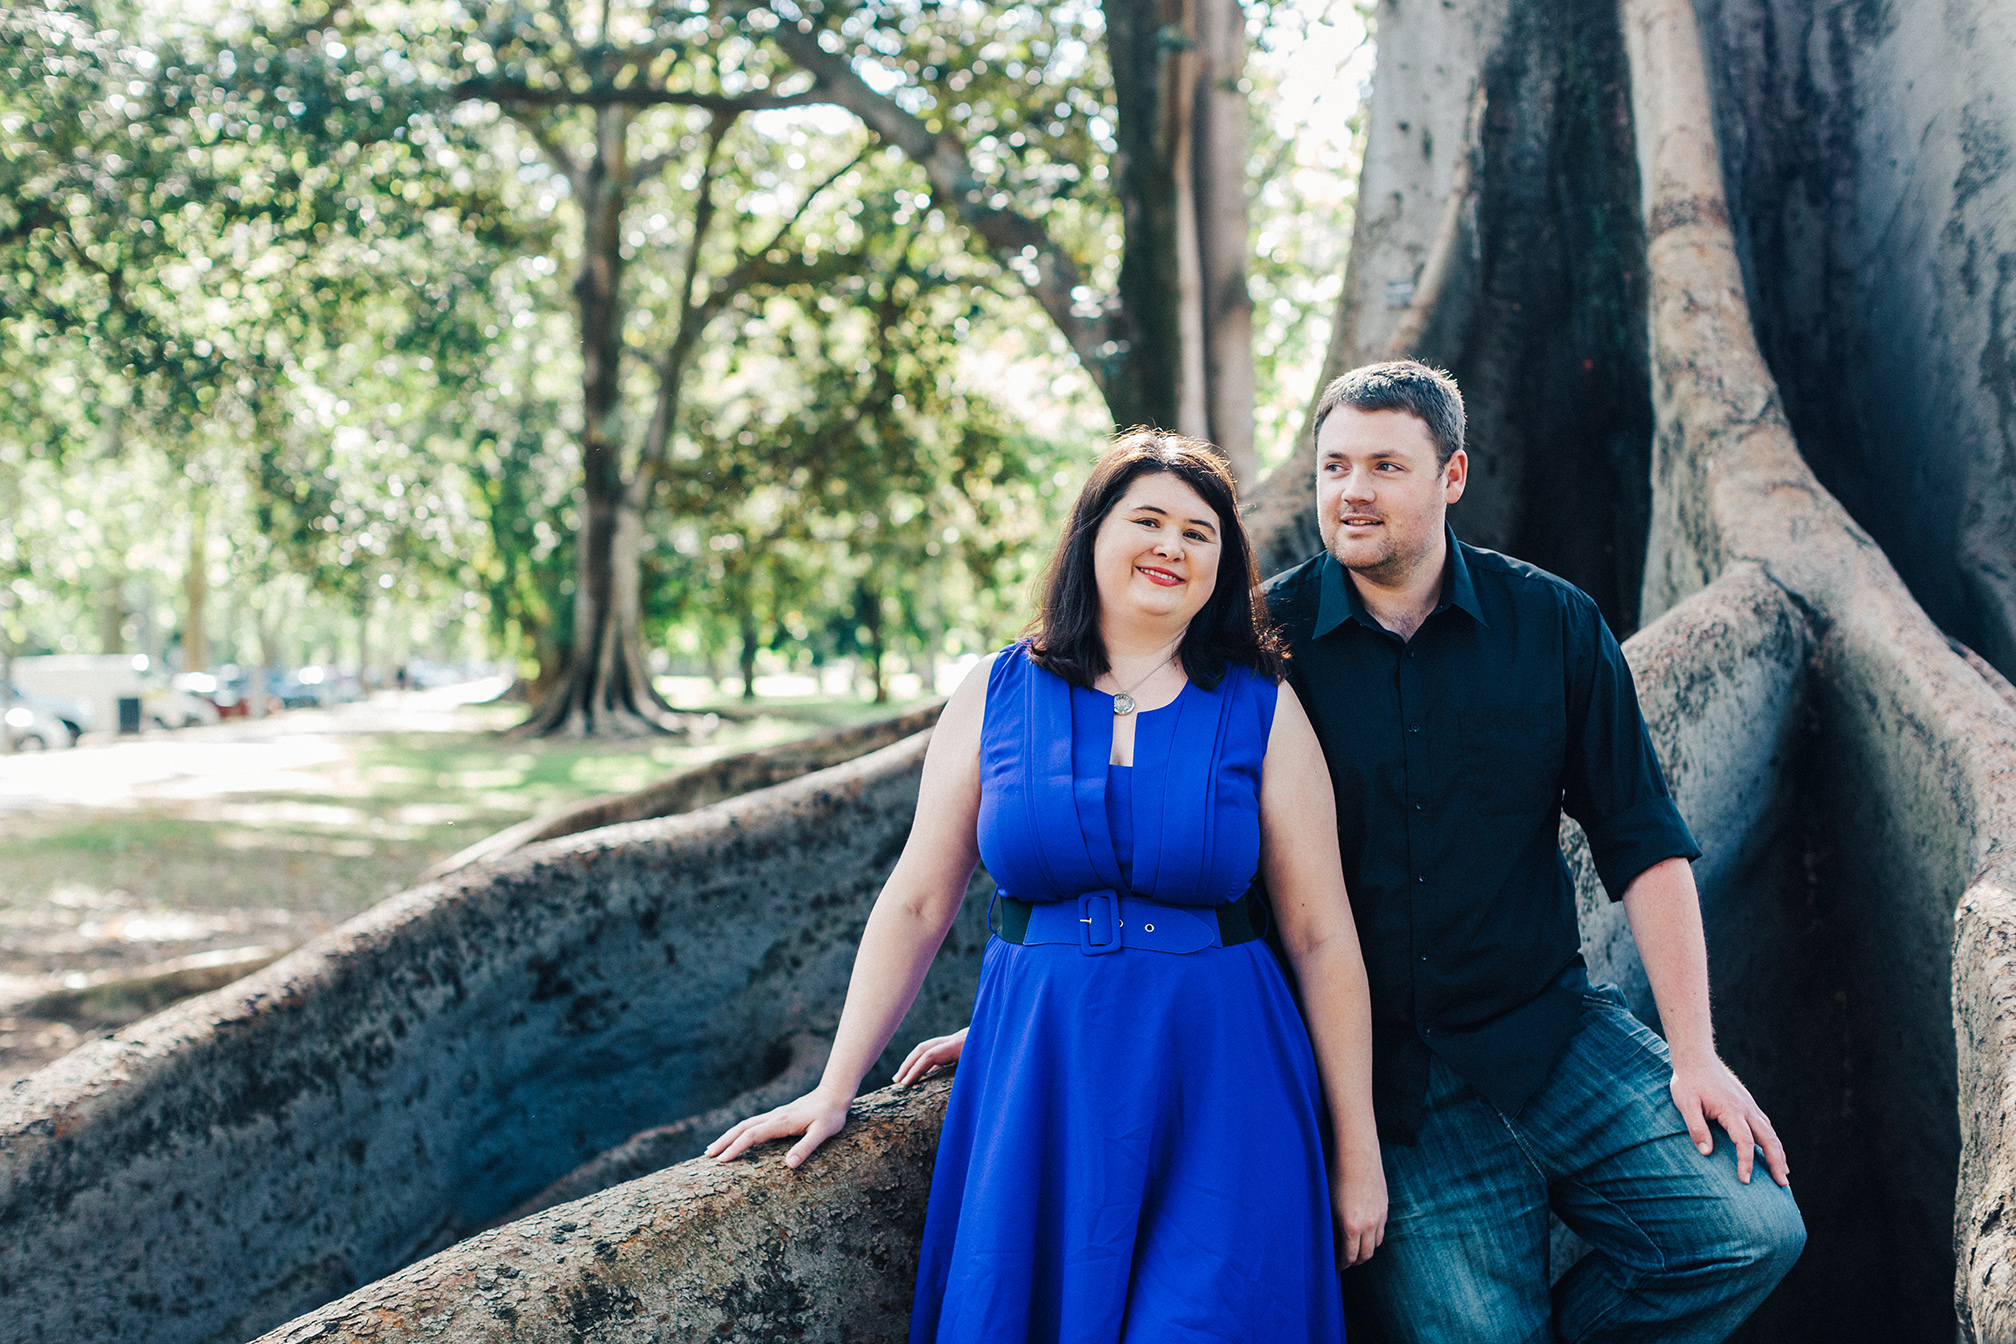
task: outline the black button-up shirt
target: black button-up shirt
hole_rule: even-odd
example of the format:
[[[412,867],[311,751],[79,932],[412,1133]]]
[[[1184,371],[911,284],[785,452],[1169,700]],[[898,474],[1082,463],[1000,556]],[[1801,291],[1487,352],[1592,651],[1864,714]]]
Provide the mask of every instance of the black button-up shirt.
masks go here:
[[[1457,542],[1451,532],[1443,599],[1409,642],[1373,619],[1339,562],[1325,553],[1268,581],[1264,592],[1290,648],[1289,678],[1320,738],[1334,786],[1343,867],[1369,977],[1374,1033],[1374,1093],[1382,1138],[1411,1144],[1418,1126],[1432,1051],[1502,1111],[1514,1114],[1548,1076],[1577,1025],[1584,975],[1573,883],[1557,844],[1563,807],[1585,828],[1596,867],[1613,901],[1652,863],[1700,853],[1671,799],[1637,705],[1630,669],[1590,597],[1534,566]]]

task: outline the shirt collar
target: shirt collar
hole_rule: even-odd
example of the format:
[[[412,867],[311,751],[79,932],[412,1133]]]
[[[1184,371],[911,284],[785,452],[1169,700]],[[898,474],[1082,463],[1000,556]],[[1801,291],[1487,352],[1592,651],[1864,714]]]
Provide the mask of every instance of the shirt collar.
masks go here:
[[[1348,581],[1344,568],[1334,557],[1326,553],[1321,574],[1318,609],[1312,637],[1321,638],[1348,620],[1354,620],[1370,630],[1383,631],[1383,627],[1367,610],[1354,584]],[[1435,611],[1454,606],[1464,611],[1482,626],[1488,627],[1465,553],[1467,549],[1444,523],[1448,561],[1445,571],[1442,599]]]

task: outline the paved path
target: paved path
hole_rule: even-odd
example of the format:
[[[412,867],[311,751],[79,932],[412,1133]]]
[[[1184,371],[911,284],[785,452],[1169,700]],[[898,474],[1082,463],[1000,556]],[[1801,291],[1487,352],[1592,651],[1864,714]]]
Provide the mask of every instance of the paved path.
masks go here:
[[[180,803],[238,793],[276,793],[311,787],[315,780],[305,772],[343,758],[349,751],[341,739],[359,733],[476,730],[493,724],[471,705],[502,693],[502,681],[488,679],[433,690],[381,693],[369,700],[330,708],[285,711],[260,720],[235,719],[211,726],[151,731],[136,738],[88,733],[74,749],[0,755],[0,815],[57,813],[75,809],[124,809],[159,803]]]

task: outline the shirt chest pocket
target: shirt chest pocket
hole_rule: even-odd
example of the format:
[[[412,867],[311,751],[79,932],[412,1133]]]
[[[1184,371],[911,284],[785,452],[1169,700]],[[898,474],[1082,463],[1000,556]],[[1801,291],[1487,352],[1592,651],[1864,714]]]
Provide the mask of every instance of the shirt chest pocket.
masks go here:
[[[1500,704],[1459,710],[1455,799],[1481,814],[1502,816],[1541,813],[1557,805],[1563,771],[1565,730],[1561,707],[1535,704]]]

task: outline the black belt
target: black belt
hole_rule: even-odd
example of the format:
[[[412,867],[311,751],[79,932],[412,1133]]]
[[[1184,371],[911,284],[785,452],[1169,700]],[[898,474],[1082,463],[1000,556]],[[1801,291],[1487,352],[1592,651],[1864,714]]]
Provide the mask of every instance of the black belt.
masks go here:
[[[1269,922],[1267,907],[1256,891],[1250,889],[1238,902],[1210,907],[1179,905],[1132,893],[1101,890],[1082,893],[1075,901],[1027,902],[1002,894],[995,898],[1002,914],[996,927],[990,910],[990,928],[1007,942],[1018,944],[1076,944],[1088,955],[1100,955],[1128,948],[1178,953],[1233,946],[1263,938]]]

